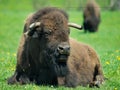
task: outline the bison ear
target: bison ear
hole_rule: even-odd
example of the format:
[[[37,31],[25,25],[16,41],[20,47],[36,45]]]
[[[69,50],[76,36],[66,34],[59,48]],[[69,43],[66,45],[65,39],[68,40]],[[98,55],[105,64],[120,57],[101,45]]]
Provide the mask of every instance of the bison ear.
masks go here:
[[[28,31],[24,33],[24,34],[33,38],[38,38],[38,35],[36,31],[34,32]],[[31,35],[31,33],[32,33],[32,34]]]
[[[40,26],[41,23],[40,22],[36,22],[31,24],[30,23],[29,29],[25,34],[34,38],[37,38],[38,36],[37,31],[36,33],[36,28]]]
[[[38,35],[36,31],[35,32],[31,32],[30,30],[26,32],[25,31],[24,35],[27,36],[34,38],[38,38]]]

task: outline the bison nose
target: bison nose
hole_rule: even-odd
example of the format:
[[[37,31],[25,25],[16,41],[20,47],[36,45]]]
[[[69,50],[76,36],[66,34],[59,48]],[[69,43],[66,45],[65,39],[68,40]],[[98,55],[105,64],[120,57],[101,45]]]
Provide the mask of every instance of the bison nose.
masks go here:
[[[70,52],[70,46],[68,45],[58,45],[57,51],[61,54],[67,54],[67,56]]]

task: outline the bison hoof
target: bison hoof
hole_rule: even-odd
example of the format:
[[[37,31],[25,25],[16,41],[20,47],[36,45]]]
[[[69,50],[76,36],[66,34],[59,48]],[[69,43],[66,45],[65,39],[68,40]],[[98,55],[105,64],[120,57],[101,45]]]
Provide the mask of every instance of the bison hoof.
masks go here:
[[[10,85],[17,83],[17,80],[11,77],[11,78],[8,79],[7,83]]]
[[[30,82],[29,78],[25,75],[21,75],[23,76],[20,76],[19,81],[20,84],[29,84]]]
[[[17,83],[17,78],[16,80],[17,73],[14,74],[14,75],[9,78],[7,82],[9,82],[7,83],[11,85]]]
[[[12,84],[21,84],[22,85],[22,84],[29,84],[30,82],[29,78],[26,75],[22,75],[20,76],[16,73],[13,76],[8,79],[8,84],[12,85]],[[19,76],[19,77],[18,76]]]
[[[95,86],[99,88],[100,86],[104,81],[104,80],[103,76],[99,75],[97,75],[96,78],[96,80],[89,84],[91,85],[88,86],[93,87]]]

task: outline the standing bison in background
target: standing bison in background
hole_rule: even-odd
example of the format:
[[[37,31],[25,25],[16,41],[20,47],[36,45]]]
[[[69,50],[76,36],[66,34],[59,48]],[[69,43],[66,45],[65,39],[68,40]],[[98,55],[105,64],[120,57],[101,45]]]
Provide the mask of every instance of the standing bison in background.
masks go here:
[[[89,31],[90,32],[95,32],[99,29],[98,28],[100,21],[100,9],[97,3],[93,0],[88,0],[88,1],[83,13],[83,25],[85,32]]]
[[[87,45],[80,43],[73,39],[69,37],[70,30],[69,27],[73,27],[81,30],[81,26],[78,25],[73,23],[69,23],[68,20],[68,15],[63,11],[59,9],[50,7],[49,8],[45,8],[41,10],[40,10],[27,18],[24,28],[23,34],[19,45],[17,56],[17,63],[15,72],[13,76],[8,79],[8,84],[16,84],[14,83],[21,84],[34,83],[40,85],[63,85],[69,87],[75,87],[79,85],[85,86],[89,84],[91,86],[99,86],[103,81],[103,74],[100,62],[98,57],[96,53],[92,48]]]

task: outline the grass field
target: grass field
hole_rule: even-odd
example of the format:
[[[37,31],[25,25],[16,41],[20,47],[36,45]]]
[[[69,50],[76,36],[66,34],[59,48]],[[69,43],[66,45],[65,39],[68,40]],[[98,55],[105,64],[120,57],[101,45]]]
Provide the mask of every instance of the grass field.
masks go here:
[[[24,86],[16,85],[11,85],[13,86],[7,85],[6,79],[11,76],[14,72],[16,63],[16,53],[20,37],[21,36],[24,23],[24,21],[27,15],[33,11],[31,7],[28,6],[27,8],[22,7],[19,4],[18,5],[16,1],[16,8],[15,8],[11,6],[7,6],[4,8],[3,8],[1,3],[0,6],[0,51],[0,90],[76,90],[120,90],[120,12],[118,11],[112,12],[106,11],[102,11],[101,14],[101,23],[99,29],[100,30],[96,33],[91,33],[84,34],[83,31],[79,31],[75,29],[71,29],[71,34],[70,36],[78,40],[79,41],[86,43],[90,45],[96,50],[100,57],[103,68],[104,74],[108,79],[105,82],[101,87],[102,88],[94,88],[82,87],[80,86],[74,89],[73,88],[57,87],[41,86],[31,85],[33,84],[27,85],[22,85]],[[82,24],[82,12],[73,11],[69,11],[70,20],[71,22],[75,22],[81,24]],[[27,1],[26,4],[28,4]],[[20,9],[19,9],[20,7],[22,8]]]

